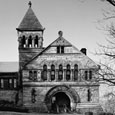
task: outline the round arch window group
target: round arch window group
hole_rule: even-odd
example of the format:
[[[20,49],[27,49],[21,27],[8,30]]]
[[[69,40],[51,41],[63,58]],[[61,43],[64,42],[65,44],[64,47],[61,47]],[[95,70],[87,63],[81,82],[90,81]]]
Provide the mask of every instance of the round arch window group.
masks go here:
[[[72,66],[69,64],[68,64],[65,66],[61,65],[63,64],[58,65],[58,67],[53,64],[50,65],[50,67],[45,64],[41,67],[43,68],[39,70],[29,70],[29,80],[34,81],[81,81],[81,79],[83,79],[87,81],[93,80],[93,70],[89,69],[83,70],[80,69],[80,71],[77,64],[75,64]],[[82,72],[82,77],[81,75]]]
[[[43,43],[42,44],[43,39],[38,37],[38,35],[37,35],[34,37],[33,38],[30,34],[30,36],[26,38],[25,35],[23,35],[20,41],[20,47],[25,48],[35,48],[42,47]]]
[[[52,81],[56,80],[57,81],[61,81],[66,80],[67,81],[74,80],[78,80],[78,66],[79,65],[75,64],[73,69],[72,70],[70,64],[67,64],[65,69],[61,63],[58,67],[58,69],[56,69],[54,64],[51,65],[50,70],[47,69],[47,65],[45,64],[44,63],[43,68],[41,75],[41,79],[44,81],[48,80]],[[50,75],[49,74],[49,79],[48,76],[48,71]]]

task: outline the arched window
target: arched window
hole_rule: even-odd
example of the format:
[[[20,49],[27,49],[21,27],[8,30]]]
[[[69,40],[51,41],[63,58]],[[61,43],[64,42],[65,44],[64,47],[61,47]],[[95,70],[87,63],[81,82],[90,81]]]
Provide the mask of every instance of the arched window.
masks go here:
[[[25,36],[23,36],[21,41],[21,45],[22,47],[26,47],[26,41]]]
[[[51,76],[51,81],[55,80],[55,65],[52,64],[51,67],[51,74],[50,72]]]
[[[43,65],[42,78],[43,81],[46,81],[47,79],[47,65]]]
[[[88,102],[91,101],[91,92],[89,88],[87,91],[87,100]]]
[[[60,82],[63,78],[63,67],[60,63],[58,73],[58,79]]]
[[[93,79],[92,78],[92,71],[90,69],[89,74],[89,80]]]
[[[78,65],[76,63],[74,66],[74,80],[78,80]]]
[[[36,47],[37,49],[38,45],[38,37],[37,35],[34,41],[34,47]]]
[[[86,69],[85,74],[85,80],[88,80],[88,71]]]
[[[32,47],[32,36],[29,36],[28,43],[28,47]]]
[[[69,66],[69,63],[66,67],[66,79],[67,81],[70,80],[71,76],[70,64]]]

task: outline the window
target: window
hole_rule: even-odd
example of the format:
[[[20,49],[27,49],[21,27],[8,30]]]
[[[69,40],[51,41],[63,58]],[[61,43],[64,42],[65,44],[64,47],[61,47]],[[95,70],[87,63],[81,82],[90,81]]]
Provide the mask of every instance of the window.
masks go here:
[[[60,46],[57,46],[57,53],[60,53]]]
[[[89,80],[93,79],[92,78],[92,71],[90,69],[89,74]]]
[[[92,78],[92,71],[90,70],[86,70],[85,73],[85,80],[91,80]]]
[[[29,72],[29,79],[33,81],[36,81],[37,79],[37,71],[32,71],[34,70],[30,71]]]
[[[31,91],[31,99],[32,103],[35,103],[36,101],[36,90],[33,88]]]
[[[2,88],[2,79],[0,79],[0,88]]]
[[[47,80],[47,65],[44,65],[43,68],[42,75],[42,79],[43,81]]]
[[[55,67],[52,63],[51,68],[51,81],[55,80]]]
[[[91,101],[91,92],[89,88],[87,91],[87,98],[88,96],[87,100],[88,102]]]
[[[22,47],[26,47],[26,41],[25,36],[23,36],[21,41],[21,45]]]
[[[1,88],[4,88],[4,82],[2,78],[1,81]]]
[[[30,47],[31,49],[32,45],[32,38],[33,37],[29,36],[28,43],[28,47]]]
[[[88,71],[85,71],[85,80],[88,80]]]
[[[16,79],[12,78],[6,78],[8,79],[4,78],[6,79],[0,79],[0,88],[2,88],[8,90],[15,88],[17,88],[17,79],[15,78]]]
[[[1,78],[0,80],[0,89],[1,87]]]
[[[63,78],[63,67],[60,63],[58,73],[58,79],[60,82]]]
[[[57,53],[64,53],[64,46],[57,46]]]
[[[9,79],[9,88],[12,89],[13,88],[13,84],[12,79]]]
[[[66,68],[66,79],[67,81],[70,80],[71,74],[70,65],[68,64]]]
[[[4,88],[7,89],[9,88],[9,79],[4,79]]]
[[[33,77],[33,81],[36,81],[37,79],[37,71],[32,72],[34,73]]]
[[[2,78],[0,84],[1,82],[1,88],[4,88],[4,80]]]
[[[74,66],[74,80],[78,80],[78,65],[76,63]]]
[[[29,79],[32,80],[33,76],[33,75],[32,71],[29,71]]]
[[[35,47],[37,48],[38,46],[38,36],[36,36],[34,43],[35,43],[34,46]]]
[[[17,81],[18,80],[14,79],[14,88],[17,88]]]
[[[64,53],[64,46],[61,46],[61,53]]]

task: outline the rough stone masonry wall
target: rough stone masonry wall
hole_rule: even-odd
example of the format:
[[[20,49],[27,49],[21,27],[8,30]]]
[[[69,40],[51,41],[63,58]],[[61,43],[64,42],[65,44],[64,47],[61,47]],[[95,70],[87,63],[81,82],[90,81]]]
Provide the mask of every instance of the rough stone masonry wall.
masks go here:
[[[87,98],[88,100],[87,93],[88,87],[86,86],[82,86],[80,87],[72,87],[74,90],[75,88],[75,90],[78,94],[80,97],[80,102],[83,103],[88,103]],[[99,87],[97,86],[92,86],[91,88],[90,86],[91,94],[91,99],[90,103],[99,103]]]
[[[23,92],[23,106],[28,108],[32,108],[30,109],[34,108],[34,109],[36,108],[38,112],[47,112],[47,108],[44,101],[45,99],[45,97],[47,93],[52,87],[48,86],[46,88],[44,84],[44,88],[42,85],[42,87],[24,87]],[[80,97],[81,103],[88,103],[87,98],[87,90],[88,88],[86,86],[82,87],[84,86],[80,87],[76,87],[74,86],[75,87],[71,87],[76,90],[76,91]],[[98,103],[98,87],[93,87],[89,88],[91,89],[92,96],[91,97],[91,102],[89,103]],[[31,93],[32,89],[33,88],[36,90],[36,95],[35,99],[36,99],[35,103],[32,103]]]
[[[50,87],[29,87],[24,87],[23,92],[23,106],[29,108],[33,109],[31,108],[37,109],[38,112],[47,112],[47,108],[44,101],[45,100],[45,96],[48,91],[49,91]],[[32,103],[31,97],[31,93],[32,89],[33,88],[36,90],[36,95],[35,99],[36,99],[35,103]]]
[[[2,100],[15,103],[15,98],[17,91],[13,90],[1,90],[0,93],[0,101],[4,101]]]

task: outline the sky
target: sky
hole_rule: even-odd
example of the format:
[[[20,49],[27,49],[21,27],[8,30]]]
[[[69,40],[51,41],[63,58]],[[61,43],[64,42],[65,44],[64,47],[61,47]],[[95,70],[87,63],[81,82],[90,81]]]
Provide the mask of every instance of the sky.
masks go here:
[[[97,43],[104,44],[105,44],[105,40],[106,36],[102,30],[98,29],[99,25],[96,20],[102,19],[103,15],[102,14],[102,10],[105,9],[105,10],[110,7],[112,7],[112,6],[105,2],[103,2],[99,0],[31,0],[32,4],[32,8],[43,27],[45,27],[44,36],[44,46],[46,47],[58,37],[58,31],[63,31],[63,37],[66,39],[76,47],[80,50],[82,48],[87,48],[87,55],[92,59],[95,61],[98,61],[98,58],[93,54],[98,47]],[[0,61],[18,61],[19,56],[18,51],[18,38],[16,29],[19,25],[23,18],[29,6],[28,5],[29,0],[0,0]]]

